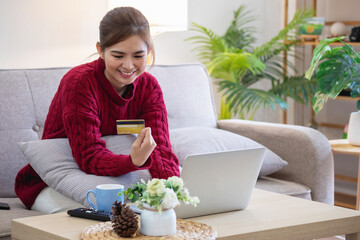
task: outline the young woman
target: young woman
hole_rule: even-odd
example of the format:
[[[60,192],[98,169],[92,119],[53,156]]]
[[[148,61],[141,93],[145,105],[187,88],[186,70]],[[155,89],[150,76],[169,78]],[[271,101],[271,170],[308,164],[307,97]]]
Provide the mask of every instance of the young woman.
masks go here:
[[[167,178],[171,176],[179,176],[179,161],[172,151],[169,139],[167,114],[161,89],[156,79],[145,70],[150,51],[154,61],[154,49],[147,20],[138,10],[130,7],[121,7],[109,11],[102,20],[100,24],[100,41],[96,45],[100,58],[92,62],[73,68],[64,76],[52,101],[44,126],[43,139],[60,138],[68,138],[74,158],[82,171],[89,174],[108,176],[117,176],[141,169],[148,169],[153,178]],[[63,210],[76,206],[75,202],[63,196],[47,186],[33,169],[28,164],[17,174],[15,191],[27,208],[44,212],[54,212]],[[116,120],[123,119],[144,119],[146,128],[141,131],[132,146],[130,155],[116,155],[109,151],[101,137],[116,134]]]

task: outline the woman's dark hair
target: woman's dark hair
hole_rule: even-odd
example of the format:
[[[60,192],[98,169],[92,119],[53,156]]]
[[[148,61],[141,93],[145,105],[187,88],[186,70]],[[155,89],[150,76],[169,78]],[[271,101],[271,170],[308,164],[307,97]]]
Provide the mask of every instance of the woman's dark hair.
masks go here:
[[[99,45],[102,50],[117,43],[125,40],[133,35],[137,35],[141,37],[147,45],[148,51],[151,49],[151,61],[153,65],[155,59],[155,55],[153,43],[151,38],[149,24],[147,20],[143,14],[138,10],[132,7],[117,7],[110,11],[105,15],[100,23],[99,30],[100,40]]]

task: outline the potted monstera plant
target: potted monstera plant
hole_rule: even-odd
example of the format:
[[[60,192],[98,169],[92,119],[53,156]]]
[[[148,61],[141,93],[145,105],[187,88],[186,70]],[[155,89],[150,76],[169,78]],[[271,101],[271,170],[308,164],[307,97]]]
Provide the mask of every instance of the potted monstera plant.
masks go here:
[[[329,98],[335,99],[339,95],[341,91],[349,89],[350,91],[350,96],[354,98],[360,96],[360,54],[354,50],[352,46],[344,42],[342,37],[327,39],[322,40],[314,50],[312,61],[309,69],[306,73],[306,77],[312,80],[315,74],[317,81],[319,87],[313,98],[313,108],[316,113],[320,111]],[[348,131],[348,139],[351,144],[356,145],[360,145],[360,99],[356,103],[358,112],[351,113]],[[332,48],[329,46],[335,42],[340,42],[344,45]]]

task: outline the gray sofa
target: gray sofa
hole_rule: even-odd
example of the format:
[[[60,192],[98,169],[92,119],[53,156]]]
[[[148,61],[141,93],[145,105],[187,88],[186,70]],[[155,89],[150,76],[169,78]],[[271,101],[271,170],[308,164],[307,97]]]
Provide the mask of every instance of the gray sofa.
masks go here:
[[[239,120],[217,120],[212,97],[210,79],[205,68],[200,64],[185,64],[170,66],[154,66],[150,71],[159,81],[164,93],[165,101],[168,111],[170,134],[177,129],[195,127],[223,129],[252,139],[262,144],[288,162],[288,165],[273,174],[259,178],[256,187],[325,203],[333,204],[334,178],[333,159],[330,146],[326,138],[319,132],[310,128],[298,126]],[[10,227],[11,219],[42,214],[37,212],[26,210],[14,193],[14,183],[17,172],[28,163],[16,142],[23,142],[41,139],[43,125],[52,98],[63,75],[67,72],[70,68],[53,68],[55,69],[0,70],[0,183],[0,202],[10,203],[11,210],[0,210],[0,239],[10,239]]]

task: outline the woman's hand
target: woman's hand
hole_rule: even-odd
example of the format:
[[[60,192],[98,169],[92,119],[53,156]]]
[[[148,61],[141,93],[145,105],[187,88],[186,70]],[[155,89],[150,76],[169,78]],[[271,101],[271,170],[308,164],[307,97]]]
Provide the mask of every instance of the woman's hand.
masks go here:
[[[156,144],[151,134],[151,128],[149,127],[145,127],[147,128],[142,129],[137,138],[132,145],[130,154],[133,164],[138,167],[142,166],[146,161],[156,146]]]

